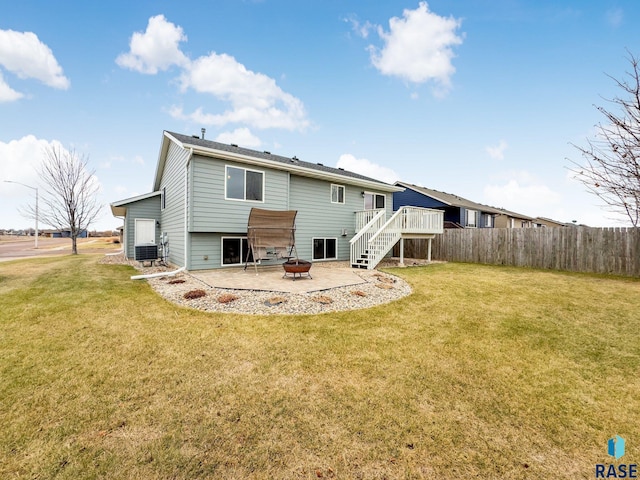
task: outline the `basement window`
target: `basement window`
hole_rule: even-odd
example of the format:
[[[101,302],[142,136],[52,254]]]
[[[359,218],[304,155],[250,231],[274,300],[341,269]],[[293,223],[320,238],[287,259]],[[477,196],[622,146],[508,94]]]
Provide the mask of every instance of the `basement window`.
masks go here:
[[[313,238],[313,253],[312,260],[333,260],[337,259],[337,238]]]
[[[222,259],[221,264],[229,266],[234,265],[243,265],[246,259],[249,262],[253,262],[253,258],[249,251],[248,241],[246,237],[222,237]]]

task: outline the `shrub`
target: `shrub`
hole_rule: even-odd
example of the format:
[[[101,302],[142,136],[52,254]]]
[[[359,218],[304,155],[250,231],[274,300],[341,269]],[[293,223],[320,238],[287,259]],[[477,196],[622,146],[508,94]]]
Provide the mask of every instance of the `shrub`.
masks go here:
[[[333,302],[333,301],[330,297],[321,295],[319,296],[313,297],[312,300],[318,303],[325,304],[329,304]]]
[[[223,294],[219,296],[218,295],[217,300],[218,302],[224,304],[232,302],[240,298],[236,295],[232,294]]]
[[[278,305],[282,303],[284,303],[288,300],[284,297],[280,296],[276,296],[268,299],[265,303],[265,304],[269,306],[273,306]]]
[[[195,289],[197,290],[192,290],[185,293],[183,297],[186,299],[195,299],[200,298],[206,296],[206,292],[204,290],[200,289]]]

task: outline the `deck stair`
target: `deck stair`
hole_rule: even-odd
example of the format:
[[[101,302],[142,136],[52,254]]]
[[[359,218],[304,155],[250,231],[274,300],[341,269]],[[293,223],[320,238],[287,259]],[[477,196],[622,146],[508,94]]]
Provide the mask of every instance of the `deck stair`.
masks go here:
[[[386,221],[386,211],[382,209],[369,211],[368,216],[356,218],[356,226],[360,228],[350,242],[350,258],[351,266],[355,268],[374,269],[378,264],[401,239],[408,238],[431,238],[436,234],[443,233],[444,220],[442,211],[415,207],[403,206]]]

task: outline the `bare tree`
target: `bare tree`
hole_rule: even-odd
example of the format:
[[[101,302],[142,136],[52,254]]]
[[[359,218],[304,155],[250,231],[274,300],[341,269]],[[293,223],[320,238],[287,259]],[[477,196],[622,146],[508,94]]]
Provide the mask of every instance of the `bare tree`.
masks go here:
[[[616,107],[615,112],[601,106],[595,106],[605,117],[606,122],[597,124],[595,139],[587,139],[588,147],[575,146],[581,153],[585,163],[572,161],[574,167],[569,169],[575,174],[575,178],[584,184],[588,191],[598,196],[612,211],[627,216],[635,228],[640,222],[640,77],[639,59],[628,51],[628,58],[631,68],[622,81],[611,77],[624,94],[606,101]]]
[[[72,243],[72,254],[77,254],[77,238],[97,219],[102,207],[97,201],[97,194],[99,190],[99,185],[95,176],[95,170],[89,170],[86,156],[80,155],[74,150],[69,151],[58,145],[49,145],[44,152],[44,158],[38,173],[41,181],[44,185],[45,192],[41,197],[42,205],[38,214],[39,218],[43,223],[60,230],[69,230]],[[35,212],[29,208],[29,216],[34,216]]]

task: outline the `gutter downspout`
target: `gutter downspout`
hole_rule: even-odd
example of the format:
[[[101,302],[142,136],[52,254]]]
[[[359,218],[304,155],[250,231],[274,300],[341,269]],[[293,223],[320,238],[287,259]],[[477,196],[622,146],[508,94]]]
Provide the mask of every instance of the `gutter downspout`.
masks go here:
[[[170,272],[161,272],[150,274],[131,276],[130,279],[133,280],[146,279],[159,277],[166,276],[173,276],[185,270],[185,267],[182,267],[178,269]]]
[[[184,205],[184,218],[185,216],[184,225],[184,268],[187,269],[189,268],[188,259],[190,258],[190,254],[188,233],[188,205],[189,193],[188,189],[189,183],[189,167],[191,160],[193,156],[193,148],[189,148],[189,156],[186,163],[185,168],[185,183],[184,188],[185,192]]]

